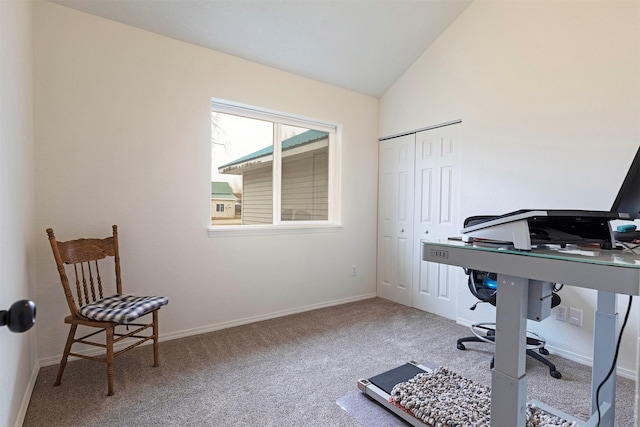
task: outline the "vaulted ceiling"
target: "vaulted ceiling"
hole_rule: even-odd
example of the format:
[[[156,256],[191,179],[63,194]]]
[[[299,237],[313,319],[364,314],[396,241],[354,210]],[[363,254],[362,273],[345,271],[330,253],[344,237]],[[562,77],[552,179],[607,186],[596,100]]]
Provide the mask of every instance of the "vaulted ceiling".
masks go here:
[[[49,0],[55,3],[179,40],[215,50],[375,97],[381,96],[470,4],[472,0]]]

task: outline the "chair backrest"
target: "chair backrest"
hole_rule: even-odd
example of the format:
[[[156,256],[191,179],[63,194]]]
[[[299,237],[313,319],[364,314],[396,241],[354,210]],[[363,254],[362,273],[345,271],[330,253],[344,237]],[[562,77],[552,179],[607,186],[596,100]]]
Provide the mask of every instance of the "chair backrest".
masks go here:
[[[475,270],[466,270],[469,277],[468,282],[468,286],[472,294],[479,300],[495,306],[497,302],[497,282],[496,284],[497,274],[493,273]],[[557,290],[554,284],[554,288],[552,294],[551,309],[557,306],[561,303],[561,299],[557,292],[563,287],[561,285]],[[494,281],[493,285],[489,284]]]
[[[106,289],[106,297],[115,293],[122,294],[122,287],[120,273],[120,261],[118,249],[118,240],[117,225],[112,226],[113,233],[111,237],[101,239],[97,238],[84,238],[62,242],[57,241],[52,228],[46,229],[57,266],[68,305],[72,315],[78,316],[78,308],[104,298]],[[103,277],[111,280],[115,279],[115,287],[103,284]],[[74,289],[72,290],[66,271],[74,280]],[[115,277],[110,272],[109,263],[115,266]]]

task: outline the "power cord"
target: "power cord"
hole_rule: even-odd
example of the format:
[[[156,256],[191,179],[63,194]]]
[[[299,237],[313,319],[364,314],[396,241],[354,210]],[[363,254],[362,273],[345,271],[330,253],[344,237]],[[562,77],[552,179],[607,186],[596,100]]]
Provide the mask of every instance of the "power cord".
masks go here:
[[[616,241],[616,243],[623,247],[626,252],[632,254],[636,259],[640,259],[640,256],[636,250],[640,247],[640,243],[635,243],[638,241],[630,242],[624,242]]]
[[[608,380],[613,373],[616,367],[618,357],[620,348],[622,335],[625,329],[630,313],[632,305],[633,296],[629,294],[629,300],[627,309],[623,323],[619,333],[618,340],[613,360],[610,369],[608,373],[598,386],[596,392],[596,404],[597,408],[598,420],[595,427],[599,427],[601,420],[601,415],[599,399],[599,395],[600,391],[603,386]]]

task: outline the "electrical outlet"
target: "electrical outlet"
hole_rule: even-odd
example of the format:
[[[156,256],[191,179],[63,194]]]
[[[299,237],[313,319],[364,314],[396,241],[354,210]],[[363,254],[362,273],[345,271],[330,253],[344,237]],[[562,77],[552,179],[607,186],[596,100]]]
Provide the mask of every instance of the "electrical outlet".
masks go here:
[[[571,307],[569,311],[569,323],[577,326],[582,327],[583,315],[583,310]]]
[[[357,267],[358,266],[354,265],[352,267],[352,276],[356,276],[357,274]]]
[[[564,322],[568,321],[567,320],[567,310],[566,306],[557,306],[556,309],[556,317],[555,315],[556,320]]]

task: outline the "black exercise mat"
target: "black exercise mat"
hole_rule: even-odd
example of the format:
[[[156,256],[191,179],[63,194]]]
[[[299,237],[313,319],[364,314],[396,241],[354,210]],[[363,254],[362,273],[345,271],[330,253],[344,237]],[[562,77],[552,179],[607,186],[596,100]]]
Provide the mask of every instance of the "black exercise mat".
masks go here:
[[[384,391],[388,394],[391,394],[393,387],[397,384],[408,381],[420,373],[426,373],[428,372],[410,363],[405,364],[370,378],[369,381]]]

